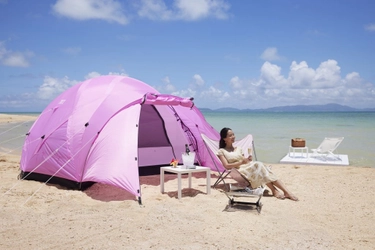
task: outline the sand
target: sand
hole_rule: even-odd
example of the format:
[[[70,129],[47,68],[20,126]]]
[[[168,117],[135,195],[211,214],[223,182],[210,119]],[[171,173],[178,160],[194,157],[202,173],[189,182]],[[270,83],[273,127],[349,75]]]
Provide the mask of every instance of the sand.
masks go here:
[[[31,121],[36,120],[37,116],[20,115],[4,114],[0,114],[0,123],[7,123],[18,122]]]
[[[84,192],[68,190],[59,186],[46,184],[34,181],[18,180],[20,155],[1,155],[0,163],[0,249],[375,249],[375,218],[374,214],[375,200],[374,182],[375,176],[375,168],[273,164],[273,170],[298,197],[300,201],[281,200],[268,196],[262,198],[263,207],[260,214],[251,206],[228,207],[228,199],[223,192],[223,185],[211,190],[211,194],[207,196],[205,174],[199,173],[193,174],[192,188],[188,189],[187,178],[182,181],[183,189],[181,201],[177,199],[177,178],[173,175],[167,175],[164,194],[160,193],[160,175],[141,176],[142,205],[139,205],[134,196],[123,190],[112,186],[97,183]],[[13,121],[21,117],[0,115],[0,122]],[[211,178],[213,184],[217,177],[217,173],[212,171]]]

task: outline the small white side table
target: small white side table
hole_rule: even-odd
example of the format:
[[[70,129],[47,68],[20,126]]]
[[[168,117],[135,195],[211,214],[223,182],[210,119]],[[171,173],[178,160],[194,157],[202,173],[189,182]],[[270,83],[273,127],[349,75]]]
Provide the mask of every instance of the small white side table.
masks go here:
[[[295,147],[289,146],[289,157],[291,157],[291,153],[293,153],[293,158],[295,158],[295,154],[297,150],[298,151],[299,150],[300,152],[302,157],[304,157],[304,153],[306,153],[306,158],[308,158],[308,147]]]
[[[182,194],[181,193],[181,178],[182,174],[188,174],[189,188],[191,188],[191,179],[192,173],[197,172],[206,172],[206,193],[210,195],[211,185],[211,181],[210,172],[211,172],[210,168],[201,166],[196,166],[196,168],[194,169],[185,169],[180,167],[182,166],[176,166],[178,167],[174,168],[170,166],[160,167],[160,185],[161,193],[164,193],[164,174],[165,172],[176,173],[178,177],[178,199],[181,199]]]

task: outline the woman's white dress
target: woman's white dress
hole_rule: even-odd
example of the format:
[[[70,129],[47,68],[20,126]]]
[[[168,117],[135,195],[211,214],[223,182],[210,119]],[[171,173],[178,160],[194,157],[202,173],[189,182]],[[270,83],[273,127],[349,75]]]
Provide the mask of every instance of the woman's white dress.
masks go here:
[[[239,172],[245,176],[251,183],[252,188],[256,188],[263,185],[277,180],[278,179],[272,171],[266,166],[261,162],[257,161],[253,161],[246,164],[240,165]],[[233,163],[243,160],[243,155],[242,148],[236,147],[231,153],[223,148],[219,148],[218,154],[223,156],[227,159],[228,163]]]

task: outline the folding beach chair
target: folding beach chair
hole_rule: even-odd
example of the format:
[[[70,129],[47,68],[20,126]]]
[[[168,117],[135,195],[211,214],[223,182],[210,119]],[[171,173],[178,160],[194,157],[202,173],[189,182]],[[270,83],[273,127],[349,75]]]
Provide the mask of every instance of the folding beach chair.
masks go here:
[[[230,174],[230,170],[226,170],[222,165],[220,160],[217,155],[218,149],[219,151],[219,141],[208,138],[205,134],[201,134],[202,138],[209,153],[212,161],[216,169],[219,174],[218,178],[213,186],[215,188],[218,184],[222,182],[225,184],[225,180],[224,179]],[[247,136],[240,140],[235,142],[234,145],[236,147],[241,147],[246,158],[247,157],[251,154],[253,158],[256,162],[257,158],[254,143],[253,138],[251,134],[248,134]],[[223,171],[219,170],[221,169],[225,169]]]
[[[205,134],[201,134],[207,149],[216,168],[219,173],[219,177],[213,186],[215,188],[219,183],[223,182],[226,187],[225,179],[229,174],[237,183],[235,186],[229,183],[228,190],[224,190],[224,191],[229,200],[229,205],[232,206],[239,204],[244,205],[255,205],[258,212],[260,213],[262,207],[261,198],[265,189],[264,187],[253,189],[249,180],[236,169],[226,170],[222,165],[220,160],[217,155],[219,148],[219,142],[215,140],[208,138]],[[248,135],[241,140],[234,143],[234,147],[241,147],[246,157],[252,155],[256,159],[255,149],[253,140],[252,135]],[[251,202],[243,200],[243,198],[257,198],[256,202]],[[220,172],[219,164],[224,171]]]
[[[340,155],[335,155],[334,152],[338,147],[341,143],[343,141],[344,137],[332,138],[328,138],[326,137],[318,147],[319,148],[313,149],[311,149],[313,153],[313,157],[319,156],[323,156],[323,158],[327,160],[328,156],[332,156],[334,159],[341,160],[339,156]]]

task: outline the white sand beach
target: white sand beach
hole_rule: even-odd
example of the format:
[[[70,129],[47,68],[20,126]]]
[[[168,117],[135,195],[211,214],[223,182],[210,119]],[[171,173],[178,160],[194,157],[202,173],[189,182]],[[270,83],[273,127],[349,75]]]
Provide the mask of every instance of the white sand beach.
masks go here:
[[[6,114],[0,114],[0,123],[8,123],[17,122],[32,121],[36,120],[37,116],[20,115]]]
[[[166,176],[165,193],[160,193],[160,175],[141,176],[141,188],[143,205],[139,205],[134,196],[121,189],[97,183],[84,192],[68,190],[56,185],[43,184],[39,182],[18,180],[20,155],[2,155],[0,159],[0,239],[0,249],[373,249],[375,245],[375,213],[375,191],[374,186],[375,168],[281,164],[272,164],[273,170],[298,197],[300,201],[282,200],[267,196],[262,198],[263,207],[260,215],[256,210],[243,207],[228,209],[228,199],[221,188],[211,190],[211,194],[207,196],[205,173],[193,174],[192,189],[188,189],[187,177],[183,179],[182,200],[177,200],[177,180],[175,175]],[[12,115],[0,115],[0,122],[22,121],[30,118]],[[211,179],[212,185],[217,177],[217,173],[212,171]]]

